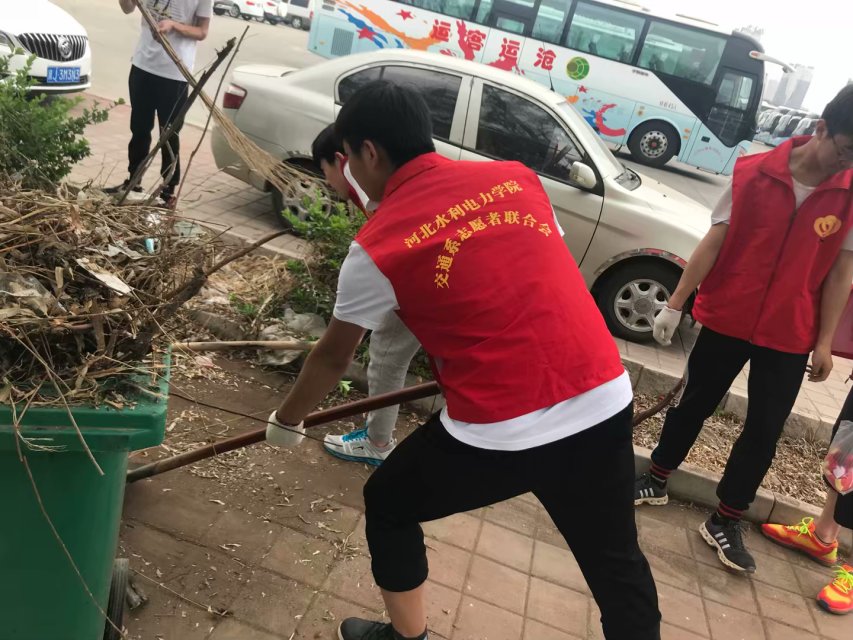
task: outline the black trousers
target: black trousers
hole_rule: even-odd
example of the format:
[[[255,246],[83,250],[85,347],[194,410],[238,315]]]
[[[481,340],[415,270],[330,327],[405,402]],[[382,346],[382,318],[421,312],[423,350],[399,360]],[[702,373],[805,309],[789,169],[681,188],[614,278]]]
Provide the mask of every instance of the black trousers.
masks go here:
[[[132,176],[144,160],[151,148],[155,114],[156,114],[160,132],[175,121],[175,117],[188,97],[187,83],[154,75],[132,65],[129,76],[129,90],[131,109],[130,127],[132,136],[128,146],[128,172]],[[183,124],[183,117],[177,120],[177,127],[161,151],[161,175],[165,181],[161,195],[171,196],[180,181],[179,132]]]
[[[837,524],[847,528],[853,529],[853,492],[843,495],[839,495],[837,501],[834,515],[834,519]],[[838,418],[834,426],[832,433],[833,439],[838,429],[841,421],[853,421],[853,388],[848,395]],[[827,481],[827,485],[831,491],[835,491]]]
[[[665,469],[675,469],[683,462],[698,436],[705,420],[713,414],[734,380],[746,363],[750,363],[748,386],[748,409],[742,432],[733,445],[722,479],[717,488],[717,497],[732,509],[744,510],[748,508],[774,458],[777,442],[798,395],[808,361],[808,354],[790,354],[758,346],[703,328],[689,357],[687,367],[687,382],[678,404],[668,410],[658,445],[652,453],[652,462]]]
[[[465,445],[448,434],[437,415],[404,440],[365,485],[366,530],[376,584],[391,592],[409,591],[425,582],[428,572],[423,533],[419,523],[482,507],[532,491],[544,506],[570,547],[599,607],[605,636],[609,640],[660,640],[660,616],[655,585],[647,562],[638,545],[633,504],[632,406],[589,430],[556,442],[523,451],[492,451]]]

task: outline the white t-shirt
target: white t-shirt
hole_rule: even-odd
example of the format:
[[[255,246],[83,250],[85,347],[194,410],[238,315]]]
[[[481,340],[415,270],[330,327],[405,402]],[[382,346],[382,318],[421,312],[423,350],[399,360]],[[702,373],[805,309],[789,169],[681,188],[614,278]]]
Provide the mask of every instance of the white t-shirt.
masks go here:
[[[731,216],[733,203],[731,183],[726,188],[714,209],[711,217],[712,225],[723,224],[729,224]],[[817,187],[807,186],[792,178],[796,207],[800,207],[805,200],[814,192]],[[853,251],[853,228],[851,228],[846,237],[842,246],[842,250]]]
[[[144,19],[141,18],[141,34],[132,58],[132,64],[142,70],[161,77],[182,81],[186,80],[160,43],[156,41]],[[213,0],[139,0],[145,3],[155,22],[167,19],[191,26],[196,25],[196,18],[211,18]],[[172,30],[167,37],[173,48],[188,69],[192,72],[194,65],[197,41],[186,37]]]
[[[589,391],[554,405],[506,421],[484,424],[468,423],[452,419],[444,407],[440,417],[447,431],[456,439],[472,446],[485,449],[514,451],[532,448],[568,437],[598,424],[624,410],[633,399],[629,375],[625,371],[621,376]],[[382,273],[367,253],[357,242],[353,242],[341,269],[334,315],[338,319],[372,330],[381,327],[388,313],[393,313],[399,308],[394,290],[388,278]],[[555,218],[556,227],[564,234]]]

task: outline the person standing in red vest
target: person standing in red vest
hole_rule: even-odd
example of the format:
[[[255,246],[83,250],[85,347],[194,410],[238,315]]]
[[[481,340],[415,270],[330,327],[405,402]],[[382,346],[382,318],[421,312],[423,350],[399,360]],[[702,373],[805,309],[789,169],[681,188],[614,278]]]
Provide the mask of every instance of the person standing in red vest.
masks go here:
[[[804,374],[809,370],[809,381],[825,381],[833,366],[831,350],[833,336],[847,300],[853,274],[853,86],[846,87],[827,106],[813,136],[795,137],[771,152],[741,157],[735,167],[732,182],[713,212],[711,229],[695,250],[669,303],[655,319],[654,337],[666,346],[679,325],[685,304],[699,287],[691,315],[703,325],[687,363],[687,383],[677,404],[668,411],[658,445],[652,453],[650,470],[635,481],[635,504],[663,505],[667,503],[667,478],[686,458],[706,419],[716,410],[737,374],[749,363],[749,404],[743,430],[733,446],[717,494],[719,502],[716,512],[700,527],[700,533],[727,567],[752,574],[757,566],[744,544],[740,522],[773,460],[777,442],[798,395]]]
[[[337,302],[329,328],[309,356],[293,389],[268,424],[268,443],[290,440],[282,426],[299,427],[300,421],[337,384],[366,329],[377,327],[394,312],[420,341],[430,358],[448,405],[398,445],[367,482],[364,491],[367,536],[374,578],[382,593],[391,624],[351,618],[344,620],[337,631],[341,640],[426,640],[425,589],[428,567],[421,523],[484,507],[531,491],[540,500],[573,552],[600,609],[604,636],[609,640],[660,640],[660,616],[655,585],[647,562],[638,545],[633,503],[632,390],[617,348],[561,236],[551,205],[535,173],[517,162],[454,162],[435,153],[429,109],[417,90],[380,81],[361,88],[344,105],[335,124],[355,179],[379,208],[358,233],[340,272]],[[596,526],[578,525],[579,514]]]

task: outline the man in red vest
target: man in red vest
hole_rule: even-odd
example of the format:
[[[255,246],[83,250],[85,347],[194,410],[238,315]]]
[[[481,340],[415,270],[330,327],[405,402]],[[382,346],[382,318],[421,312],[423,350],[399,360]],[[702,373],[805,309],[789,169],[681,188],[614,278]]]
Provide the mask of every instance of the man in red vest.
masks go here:
[[[827,106],[813,136],[793,138],[771,152],[742,157],[735,166],[732,182],[713,212],[711,229],[695,250],[674,294],[655,320],[654,337],[663,344],[668,344],[680,321],[683,307],[699,286],[692,314],[703,326],[687,363],[687,384],[677,405],[669,410],[649,471],[636,479],[634,503],[658,505],[667,503],[668,476],[683,462],[707,418],[716,410],[734,379],[749,361],[749,405],[743,429],[733,447],[717,492],[720,501],[716,512],[700,528],[700,533],[728,568],[754,573],[755,561],[744,545],[740,523],[775,455],[776,444],[795,402],[812,352],[809,381],[825,381],[833,367],[831,351],[833,336],[848,297],[853,271],[853,86],[848,86]]]
[[[290,441],[282,426],[295,426],[337,384],[365,330],[374,328],[395,312],[429,352],[448,406],[400,443],[365,485],[366,529],[374,578],[382,593],[391,624],[349,618],[339,627],[340,640],[423,640],[427,639],[424,591],[428,569],[421,523],[476,509],[529,492],[540,500],[571,548],[601,611],[602,626],[607,640],[660,640],[660,617],[654,580],[638,544],[633,512],[632,390],[617,349],[562,238],[550,203],[535,173],[516,162],[457,162],[435,154],[429,110],[417,90],[382,82],[363,87],[344,104],[336,123],[354,178],[380,207],[360,231],[341,269],[336,307],[327,332],[311,353],[289,396],[269,421],[268,442]],[[596,526],[578,525],[579,514]]]

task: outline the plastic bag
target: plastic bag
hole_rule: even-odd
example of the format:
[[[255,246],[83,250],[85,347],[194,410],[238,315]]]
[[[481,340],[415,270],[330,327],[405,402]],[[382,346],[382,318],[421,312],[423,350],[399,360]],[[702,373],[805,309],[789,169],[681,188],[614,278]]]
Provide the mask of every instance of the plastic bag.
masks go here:
[[[853,421],[842,421],[830,445],[829,451],[823,462],[824,476],[829,483],[839,494],[844,495],[853,491]]]

